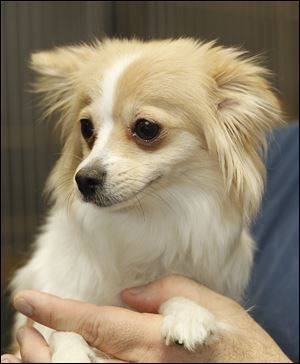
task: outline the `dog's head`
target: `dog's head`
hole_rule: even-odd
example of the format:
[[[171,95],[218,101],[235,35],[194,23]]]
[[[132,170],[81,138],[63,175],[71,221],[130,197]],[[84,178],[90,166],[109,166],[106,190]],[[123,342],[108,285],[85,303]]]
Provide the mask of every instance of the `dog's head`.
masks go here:
[[[129,206],[136,196],[144,196],[154,187],[158,190],[177,183],[187,183],[195,177],[205,180],[206,176],[208,184],[221,186],[224,192],[232,195],[247,217],[251,216],[258,208],[262,193],[264,172],[261,154],[266,132],[280,121],[280,107],[266,79],[267,71],[253,59],[246,58],[244,52],[235,49],[216,46],[213,42],[205,44],[188,39],[145,42],[122,40],[108,40],[90,45],[83,45],[56,49],[52,51],[32,54],[32,68],[39,73],[36,90],[45,94],[44,102],[47,114],[59,111],[64,145],[64,151],[49,180],[49,184],[57,200],[73,193],[78,198],[101,207],[120,207]],[[212,174],[215,178],[209,182]],[[62,181],[65,189],[61,189]]]

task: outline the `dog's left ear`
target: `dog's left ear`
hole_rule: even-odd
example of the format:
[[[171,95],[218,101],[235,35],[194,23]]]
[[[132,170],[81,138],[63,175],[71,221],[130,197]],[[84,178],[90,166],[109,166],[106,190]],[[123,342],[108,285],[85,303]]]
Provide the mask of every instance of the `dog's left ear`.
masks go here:
[[[254,58],[247,59],[241,51],[219,47],[212,47],[210,51],[211,67],[210,71],[215,85],[214,91],[212,95],[215,113],[214,118],[207,131],[207,145],[217,153],[227,188],[233,190],[245,213],[245,217],[248,221],[257,211],[261,200],[263,189],[265,170],[262,160],[263,152],[266,143],[265,136],[275,126],[281,124],[281,110],[279,102],[266,78],[268,74],[267,70],[260,66]]]

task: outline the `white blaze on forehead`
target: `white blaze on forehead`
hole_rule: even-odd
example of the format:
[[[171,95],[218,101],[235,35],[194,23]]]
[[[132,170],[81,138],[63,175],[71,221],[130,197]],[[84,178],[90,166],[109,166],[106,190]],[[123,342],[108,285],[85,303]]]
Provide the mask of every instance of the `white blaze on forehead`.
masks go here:
[[[97,149],[102,148],[106,143],[113,127],[113,120],[112,113],[115,100],[116,86],[119,79],[121,75],[130,64],[136,59],[137,55],[128,55],[120,60],[116,63],[108,71],[104,76],[101,83],[101,88],[102,90],[101,95],[100,110],[101,116],[103,123],[100,129],[98,138],[96,144]]]
[[[115,100],[115,96],[117,83],[121,75],[125,70],[137,57],[137,55],[129,55],[124,57],[113,65],[106,73],[101,81],[100,88],[101,86],[101,96],[99,100],[97,113],[99,118],[101,121],[97,139],[96,140],[92,150],[88,157],[81,162],[77,169],[78,170],[89,165],[91,162],[101,158],[104,161],[108,161],[111,153],[104,148],[109,138],[109,136],[113,128],[113,118],[112,113]],[[117,156],[114,156],[114,160],[116,160]]]

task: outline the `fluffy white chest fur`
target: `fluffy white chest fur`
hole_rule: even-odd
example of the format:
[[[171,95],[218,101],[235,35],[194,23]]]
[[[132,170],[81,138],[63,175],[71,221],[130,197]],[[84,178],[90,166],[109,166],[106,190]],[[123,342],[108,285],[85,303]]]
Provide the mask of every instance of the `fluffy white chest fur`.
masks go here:
[[[125,288],[147,283],[169,273],[178,273],[192,278],[218,291],[239,300],[248,280],[251,267],[254,244],[242,224],[241,218],[234,207],[226,211],[210,196],[203,194],[203,188],[188,185],[170,188],[167,192],[158,194],[154,197],[147,197],[152,201],[150,205],[144,204],[142,199],[140,206],[124,211],[113,212],[102,210],[89,204],[77,201],[70,207],[66,208],[53,209],[37,242],[37,248],[31,261],[19,271],[14,280],[15,289],[31,288],[48,292],[64,297],[79,299],[99,304],[122,305],[118,294]]]

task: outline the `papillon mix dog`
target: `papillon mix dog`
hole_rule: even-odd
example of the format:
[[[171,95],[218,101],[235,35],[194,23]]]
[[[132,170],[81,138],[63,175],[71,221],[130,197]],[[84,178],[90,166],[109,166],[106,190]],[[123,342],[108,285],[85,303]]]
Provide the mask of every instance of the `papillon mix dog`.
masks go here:
[[[45,291],[63,297],[81,300],[100,305],[122,305],[119,295],[123,289],[148,283],[170,273],[184,275],[236,300],[240,300],[249,279],[255,245],[248,231],[249,224],[259,207],[262,196],[265,170],[262,159],[266,133],[281,120],[280,105],[266,77],[269,73],[253,57],[249,58],[245,52],[191,39],[148,41],[112,39],[91,44],[58,48],[33,54],[30,65],[37,72],[36,91],[42,94],[47,115],[58,115],[63,141],[63,151],[48,180],[47,189],[52,198],[53,204],[43,229],[36,242],[34,254],[27,264],[17,272],[12,282],[13,292],[25,289]],[[165,302],[160,311],[165,316],[160,333],[167,344],[182,343],[187,350],[194,350],[216,338],[224,326],[207,310],[191,301],[178,297]],[[53,362],[106,362],[74,333],[60,333],[54,341],[56,333],[39,325],[35,325],[52,344]],[[15,328],[25,324],[26,318],[18,313]]]

